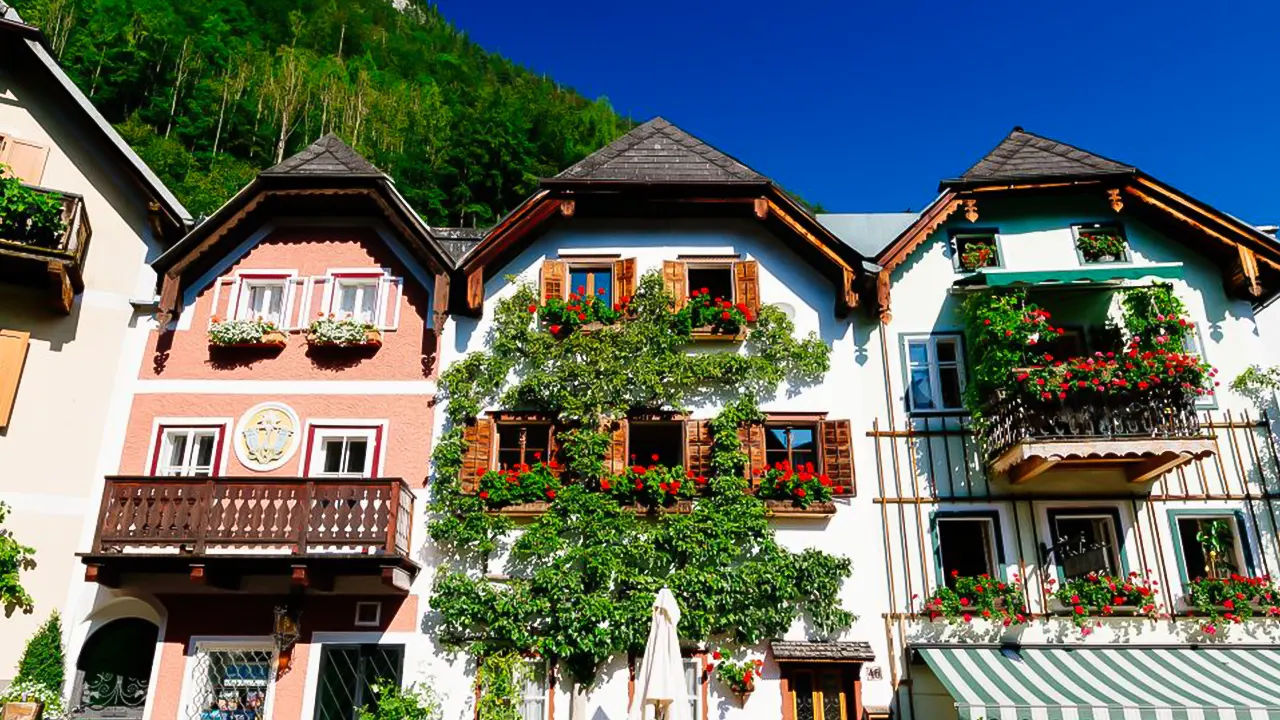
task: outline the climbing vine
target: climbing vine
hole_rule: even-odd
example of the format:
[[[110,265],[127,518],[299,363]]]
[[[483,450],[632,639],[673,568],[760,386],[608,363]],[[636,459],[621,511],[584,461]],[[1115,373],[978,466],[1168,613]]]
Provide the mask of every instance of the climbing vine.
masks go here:
[[[793,552],[781,546],[768,522],[764,502],[750,494],[737,428],[762,418],[757,402],[784,390],[818,382],[829,370],[829,348],[814,334],[798,339],[792,322],[776,308],[764,305],[751,320],[743,351],[690,352],[690,323],[677,313],[658,273],[643,275],[621,321],[594,329],[551,332],[539,315],[535,291],[525,285],[497,305],[487,350],[470,354],[441,375],[448,426],[434,453],[435,480],[429,531],[446,559],[436,576],[431,603],[442,643],[470,651],[488,668],[493,658],[533,652],[559,662],[577,680],[588,684],[608,658],[643,649],[653,597],[662,586],[670,587],[682,605],[681,638],[697,642],[715,638],[747,645],[781,635],[803,615],[822,633],[835,633],[851,625],[854,616],[839,605],[839,592],[851,569],[848,559],[813,550]],[[510,517],[487,511],[486,499],[463,493],[458,480],[466,450],[463,425],[491,406],[553,413],[564,428],[558,434],[564,471],[546,512],[516,532]],[[610,446],[609,424],[634,410],[684,410],[700,403],[723,408],[711,423],[713,477],[688,479],[698,490],[690,512],[667,512],[660,503],[637,512],[635,491],[615,492],[604,461]],[[509,549],[503,568],[490,568],[491,556],[499,549]]]

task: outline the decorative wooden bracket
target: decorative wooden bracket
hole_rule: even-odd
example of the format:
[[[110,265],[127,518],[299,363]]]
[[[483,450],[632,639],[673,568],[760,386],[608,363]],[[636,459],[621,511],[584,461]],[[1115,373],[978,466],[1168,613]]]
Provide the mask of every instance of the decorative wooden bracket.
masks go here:
[[[1110,204],[1113,211],[1119,213],[1123,208],[1124,204],[1121,198],[1121,189],[1108,189],[1107,191]]]
[[[50,290],[53,297],[55,309],[60,313],[65,315],[70,313],[74,304],[75,293],[69,274],[61,261],[49,261],[47,268],[47,272]]]
[[[560,213],[563,217],[572,218],[574,215],[576,207],[576,202],[572,199],[561,199],[559,206]]]
[[[442,332],[447,318],[450,289],[450,281],[448,272],[442,272],[436,275],[434,283],[433,312],[433,321],[437,336]]]
[[[965,217],[969,222],[974,223],[979,219],[979,214],[977,208],[977,203],[976,199],[964,199],[964,213]]]
[[[876,295],[880,321],[886,325],[892,321],[892,314],[890,304],[891,300],[890,271],[883,270],[877,274],[876,281]]]
[[[94,564],[96,565],[86,565],[85,576],[85,581],[91,583],[97,583],[108,588],[119,588],[121,584],[119,574],[113,569]]]
[[[192,583],[225,590],[238,590],[240,585],[240,577],[225,571],[212,571],[204,564],[193,563],[190,567],[190,579]]]
[[[1237,245],[1238,257],[1238,265],[1235,270],[1233,279],[1250,294],[1255,297],[1261,296],[1263,290],[1260,282],[1257,258],[1253,250],[1242,245]]]
[[[769,204],[767,198],[756,198],[753,202],[754,213],[758,219],[764,220],[769,215]]]
[[[484,297],[484,283],[483,279],[484,271],[484,267],[480,266],[471,272],[467,279],[467,286],[466,301],[468,310],[474,313],[479,313],[482,309]]]

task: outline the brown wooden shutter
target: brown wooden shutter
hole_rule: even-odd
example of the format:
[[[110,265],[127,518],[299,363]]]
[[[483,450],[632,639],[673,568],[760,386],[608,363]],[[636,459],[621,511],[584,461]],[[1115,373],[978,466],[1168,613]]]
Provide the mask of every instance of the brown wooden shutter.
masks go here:
[[[686,469],[697,475],[708,477],[713,476],[714,472],[712,465],[713,441],[710,424],[708,420],[687,420],[685,424],[686,454]]]
[[[49,150],[47,147],[32,142],[11,137],[5,137],[0,148],[0,163],[9,167],[4,174],[16,177],[25,183],[36,185],[41,183]]]
[[[549,299],[565,299],[567,282],[567,264],[559,260],[546,259],[543,263],[541,270],[540,279],[541,296],[540,301],[544,303]]]
[[[635,294],[636,282],[636,276],[635,272],[636,264],[635,258],[626,258],[615,261],[613,269],[614,279],[614,303],[620,303],[624,297],[629,298]]]
[[[763,425],[758,423],[752,423],[738,429],[739,438],[743,451],[746,455],[746,464],[744,468],[744,476],[751,481],[754,486],[758,472],[763,472],[767,465],[765,453],[765,429]]]
[[[0,330],[0,428],[8,427],[16,400],[16,396],[29,345],[29,333],[20,331]]]
[[[613,427],[611,434],[611,444],[606,469],[608,473],[618,475],[625,471],[628,464],[627,451],[628,425],[626,420],[619,420]]]
[[[558,478],[563,474],[565,467],[565,460],[562,455],[561,448],[558,437],[558,432],[564,427],[559,424],[552,422],[548,435],[547,463],[554,459],[556,464],[555,468],[549,468],[552,475]]]
[[[847,494],[852,494],[855,488],[855,476],[853,460],[851,427],[849,420],[828,420],[821,423],[822,458],[822,472],[828,475],[835,487],[843,487]]]
[[[678,261],[663,261],[663,279],[665,290],[675,298],[675,309],[683,308],[687,299],[687,280],[685,263]]]
[[[745,305],[753,314],[757,312],[759,308],[758,265],[756,261],[741,261],[734,264],[735,286],[736,301]]]
[[[481,311],[483,307],[484,295],[484,280],[483,278],[484,268],[482,267],[473,271],[467,278],[466,299],[468,309],[473,312]]]
[[[480,477],[488,470],[492,457],[492,449],[494,437],[494,424],[491,418],[477,418],[474,422],[464,428],[464,437],[467,447],[459,477],[462,492],[470,494],[478,491]]]

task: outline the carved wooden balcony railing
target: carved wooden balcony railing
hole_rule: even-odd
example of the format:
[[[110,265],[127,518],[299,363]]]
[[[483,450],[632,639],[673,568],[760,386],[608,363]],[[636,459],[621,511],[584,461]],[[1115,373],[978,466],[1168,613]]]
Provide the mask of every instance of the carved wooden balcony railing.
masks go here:
[[[85,554],[90,579],[107,584],[118,582],[120,572],[169,572],[189,570],[194,581],[218,585],[237,585],[240,575],[290,573],[297,585],[331,584],[334,575],[381,574],[392,586],[406,585],[418,568],[409,558],[414,495],[401,479],[293,478],[109,477],[106,481],[92,552]]]
[[[996,474],[1007,474],[1012,483],[1022,483],[1054,467],[1062,469],[1089,466],[1096,469],[1123,466],[1129,482],[1145,482],[1189,461],[1213,453],[1211,441],[1203,434],[1195,407],[1195,398],[1178,393],[1147,394],[1139,401],[1100,393],[1096,396],[1072,399],[1065,402],[1037,403],[1009,393],[998,397],[985,408],[980,432],[988,464]]]
[[[29,285],[48,286],[56,308],[63,313],[69,313],[76,295],[84,290],[84,266],[92,231],[83,200],[80,196],[34,186],[23,186],[36,192],[56,196],[62,204],[63,232],[51,243],[38,243],[16,238],[7,238],[0,232],[0,278],[7,282]]]

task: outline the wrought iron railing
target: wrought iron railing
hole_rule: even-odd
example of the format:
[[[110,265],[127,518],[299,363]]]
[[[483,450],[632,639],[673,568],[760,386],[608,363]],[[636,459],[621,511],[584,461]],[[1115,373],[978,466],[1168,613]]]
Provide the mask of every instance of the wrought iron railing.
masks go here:
[[[229,549],[239,552],[258,550],[278,553],[282,547],[294,555],[333,553],[360,553],[408,557],[414,495],[402,479],[295,478],[109,477],[106,481],[93,553],[98,554],[178,549],[195,556],[206,555]]]
[[[1165,393],[1147,393],[1138,398],[1099,393],[1094,395],[1042,402],[1011,393],[1001,393],[984,408],[978,431],[988,460],[992,460],[1016,444],[1029,440],[1172,438],[1187,438],[1202,435],[1194,397],[1175,390]]]

